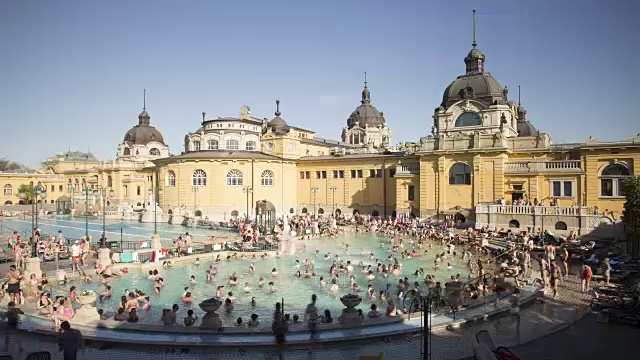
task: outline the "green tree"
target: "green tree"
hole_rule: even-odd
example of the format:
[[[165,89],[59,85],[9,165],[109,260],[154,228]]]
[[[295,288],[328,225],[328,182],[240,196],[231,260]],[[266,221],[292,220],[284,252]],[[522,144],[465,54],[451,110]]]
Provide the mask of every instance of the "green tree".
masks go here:
[[[12,172],[19,171],[27,171],[31,169],[29,169],[23,165],[9,160],[5,158],[0,158],[0,171]]]
[[[627,230],[628,240],[631,244],[631,254],[634,258],[638,258],[640,247],[640,176],[634,176],[624,180],[622,184],[622,190],[625,195],[625,201],[622,218],[623,222],[626,224]]]
[[[27,184],[21,184],[15,194],[19,199],[19,194],[23,192],[26,194],[26,198],[24,199],[24,203],[27,204],[29,203],[32,198],[31,193],[31,186]]]

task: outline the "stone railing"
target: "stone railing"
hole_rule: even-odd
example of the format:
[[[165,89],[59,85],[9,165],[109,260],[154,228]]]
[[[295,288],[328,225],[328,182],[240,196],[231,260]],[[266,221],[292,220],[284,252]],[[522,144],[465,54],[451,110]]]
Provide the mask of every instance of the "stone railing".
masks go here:
[[[420,165],[418,164],[401,164],[396,167],[396,175],[419,175],[420,171]]]
[[[581,164],[580,160],[561,160],[557,161],[519,161],[507,162],[505,165],[505,173],[539,172],[568,172],[581,171]]]
[[[145,175],[135,174],[127,174],[122,176],[122,182],[141,181],[145,180]]]
[[[507,205],[494,205],[480,204],[476,206],[476,214],[501,214],[524,215],[555,215],[574,216],[587,215],[589,212],[587,207],[568,207],[546,206]]]

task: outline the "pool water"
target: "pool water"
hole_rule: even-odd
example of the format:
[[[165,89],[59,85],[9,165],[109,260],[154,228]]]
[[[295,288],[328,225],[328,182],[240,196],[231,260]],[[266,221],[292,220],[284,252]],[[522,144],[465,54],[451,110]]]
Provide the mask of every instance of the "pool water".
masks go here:
[[[60,216],[49,216],[38,218],[38,226],[44,234],[56,235],[58,230],[62,230],[65,237],[74,238],[82,238],[87,230],[93,241],[97,241],[103,233],[103,221],[93,218],[89,218],[87,227],[83,217]],[[125,241],[140,241],[149,240],[154,230],[154,224],[129,221],[116,221],[107,219],[105,223],[106,236],[109,241],[117,241],[121,239]],[[205,240],[207,236],[229,235],[230,231],[220,230],[213,230],[158,223],[157,231],[164,242],[169,242],[188,231],[193,237],[195,241]],[[19,232],[23,236],[28,236],[31,226],[31,217],[23,219],[0,220],[0,225]]]
[[[232,325],[240,315],[246,323],[252,313],[258,314],[263,325],[268,325],[276,302],[284,300],[285,312],[302,316],[312,294],[317,294],[319,310],[329,309],[336,320],[344,307],[339,300],[341,296],[353,292],[349,285],[349,276],[341,273],[338,282],[341,291],[334,294],[329,291],[331,280],[329,269],[333,261],[323,259],[326,253],[337,254],[345,261],[350,260],[354,267],[354,277],[361,290],[359,294],[364,299],[359,307],[366,313],[372,303],[378,304],[379,310],[383,312],[387,304],[381,304],[376,300],[369,300],[366,292],[368,283],[372,285],[376,295],[390,283],[392,295],[397,295],[397,282],[406,276],[411,282],[418,281],[424,290],[423,276],[414,276],[412,272],[422,267],[426,274],[435,274],[438,281],[445,282],[453,275],[460,274],[463,279],[467,277],[468,271],[460,256],[440,262],[440,270],[433,270],[435,255],[446,251],[439,242],[429,241],[433,248],[418,249],[421,255],[414,258],[402,259],[400,252],[393,253],[403,267],[399,276],[390,275],[386,280],[375,271],[375,258],[386,264],[391,263],[386,259],[391,246],[389,238],[372,234],[354,234],[348,232],[336,239],[324,238],[296,242],[297,254],[278,258],[274,256],[260,259],[241,259],[239,253],[237,259],[223,260],[215,265],[212,258],[204,259],[198,264],[181,262],[170,268],[156,267],[166,284],[158,296],[153,293],[153,281],[147,279],[149,268],[143,270],[131,269],[130,274],[122,278],[114,277],[111,282],[113,297],[103,302],[98,302],[97,306],[112,316],[116,310],[116,303],[126,290],[140,289],[149,295],[152,306],[148,312],[140,311],[139,316],[143,323],[159,324],[162,310],[176,304],[180,306],[177,320],[181,323],[188,309],[192,309],[200,319],[204,314],[197,305],[201,301],[215,296],[218,285],[225,285],[223,301],[231,290],[236,298],[233,312],[227,314],[222,307],[218,312],[226,325]],[[111,221],[106,223],[108,238],[119,237],[122,227],[124,240],[141,240],[153,234],[153,224]],[[39,229],[54,234],[59,228],[67,237],[82,237],[85,231],[84,218],[39,219]],[[226,231],[217,231],[164,224],[158,224],[158,233],[167,241],[186,231],[194,235],[195,242],[209,235],[230,234]],[[304,261],[308,258],[314,260],[316,277],[297,279],[294,275],[297,269],[304,273]],[[0,220],[0,224],[18,230],[28,231],[31,225],[30,219],[22,220]],[[179,301],[186,286],[195,295],[195,302],[186,306]],[[368,282],[362,268],[357,265],[361,262],[365,265],[374,265],[375,280]],[[105,288],[97,282],[77,285],[80,291],[90,289],[99,294]],[[96,238],[102,233],[102,224],[89,220],[89,232]],[[206,271],[212,265],[217,268],[216,281],[206,284]],[[228,280],[233,271],[237,273],[239,286],[229,286]],[[53,295],[65,295],[69,287],[52,290]],[[268,294],[268,284],[272,280],[277,292]],[[251,293],[244,293],[244,282],[250,282]],[[262,276],[266,282],[263,288],[258,287],[258,279]],[[195,275],[198,284],[190,285],[190,275]],[[322,289],[319,283],[321,275],[328,285]],[[257,303],[254,309],[250,303],[252,295],[256,297]],[[405,249],[411,251],[413,246],[405,239]],[[274,267],[280,272],[275,278],[270,275]],[[251,273],[248,268],[252,261],[255,266],[255,272]],[[302,264],[299,269],[294,267],[296,259]],[[453,267],[447,271],[447,262]],[[396,296],[397,307],[402,308]],[[370,259],[370,253],[374,253],[374,260]],[[345,250],[346,243],[350,247]]]
[[[257,313],[262,321],[268,321],[272,315],[274,304],[284,298],[285,312],[303,316],[304,309],[309,302],[312,294],[318,294],[318,305],[321,310],[329,309],[336,318],[344,307],[338,298],[351,292],[348,283],[348,276],[341,274],[338,283],[341,291],[334,294],[329,291],[331,277],[328,272],[333,260],[324,260],[324,253],[340,254],[342,259],[349,260],[356,265],[361,261],[365,264],[376,264],[368,255],[359,253],[361,248],[374,253],[376,258],[387,259],[387,247],[382,248],[378,245],[385,238],[368,235],[347,235],[339,239],[320,239],[301,242],[305,248],[303,254],[286,256],[279,258],[274,256],[261,259],[239,259],[223,260],[215,265],[212,259],[202,260],[198,266],[194,263],[184,264],[179,263],[170,268],[157,267],[166,284],[158,296],[152,293],[153,282],[147,279],[148,270],[137,270],[123,278],[115,278],[111,283],[114,298],[97,305],[109,313],[116,310],[116,302],[126,289],[140,289],[150,296],[152,308],[144,317],[144,322],[159,323],[162,309],[169,308],[175,303],[180,305],[180,319],[186,315],[186,309],[192,309],[201,318],[203,313],[196,304],[201,301],[214,296],[218,285],[226,285],[221,301],[227,298],[227,294],[230,290],[237,299],[232,313],[227,313],[221,308],[220,313],[226,325],[231,325],[240,315],[246,322],[252,313]],[[452,275],[459,273],[466,277],[467,271],[461,259],[451,260],[452,270],[446,270],[446,263],[436,272],[432,270],[435,254],[442,251],[441,247],[433,247],[428,254],[416,258],[399,260],[403,265],[403,270],[399,276],[390,276],[386,279],[376,273],[376,279],[371,282],[376,294],[388,284],[392,284],[392,294],[397,290],[396,284],[405,275],[413,282],[421,279],[412,274],[418,268],[423,267],[427,273],[436,273],[438,279],[444,282]],[[312,258],[315,264],[316,278],[297,278],[293,275],[298,269],[294,267],[296,258],[303,264],[306,258]],[[367,299],[366,290],[368,282],[358,266],[354,266],[354,276],[361,289],[360,295],[365,299],[360,306],[366,314],[372,301]],[[183,305],[179,300],[186,286],[195,295],[195,302],[190,305]],[[210,284],[206,283],[205,271],[211,266],[217,267],[216,281]],[[237,273],[239,285],[234,287],[228,284],[229,277],[233,272]],[[90,288],[99,293],[103,287],[92,284],[80,288]],[[272,280],[277,292],[268,294],[268,284]],[[244,282],[250,282],[251,293],[244,293]],[[325,288],[320,288],[319,279],[322,275],[327,283]],[[266,280],[263,288],[258,287],[258,279],[262,276]],[[195,275],[198,284],[192,286],[189,281],[191,275]],[[250,304],[252,295],[256,297],[257,303],[255,308]],[[274,267],[279,271],[276,277],[271,277],[271,271]],[[249,267],[252,261],[255,266],[255,273],[250,273]],[[342,247],[344,242],[349,244],[349,251],[345,252]],[[318,256],[314,256],[316,249],[320,252]],[[304,264],[299,270],[304,273]]]

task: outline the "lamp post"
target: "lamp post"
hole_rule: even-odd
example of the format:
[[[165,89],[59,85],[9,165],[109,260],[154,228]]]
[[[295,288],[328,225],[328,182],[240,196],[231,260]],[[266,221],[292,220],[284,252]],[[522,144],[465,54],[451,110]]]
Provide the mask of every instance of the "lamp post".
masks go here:
[[[73,210],[74,206],[75,188],[70,182],[68,185],[67,183],[67,189],[69,194],[70,194],[71,203],[71,207]]]
[[[83,191],[85,195],[85,238],[88,242],[89,239],[88,230],[88,196],[91,191],[88,185],[84,184],[86,185],[83,185]]]
[[[162,195],[162,190],[158,188],[157,193],[158,194],[153,197],[154,205],[154,234],[157,234],[157,203],[158,197]],[[154,191],[150,189],[148,192],[149,196],[154,195]],[[195,208],[194,210],[194,218],[195,216]],[[195,198],[194,200],[194,205],[195,203]]]
[[[244,186],[242,190],[246,195],[246,219],[248,223],[249,217],[249,195],[254,192],[251,186]]]
[[[313,214],[315,218],[316,215],[316,195],[319,190],[320,189],[316,186],[312,186],[310,190],[313,195],[313,200],[314,210]]]
[[[335,216],[335,192],[337,191],[337,187],[331,185],[330,190],[332,194],[332,216],[336,217]]]
[[[96,196],[100,195],[102,199],[103,226],[102,237],[103,240],[106,240],[106,204],[107,196],[110,200],[115,196],[115,192],[112,188],[108,193],[106,188],[99,185],[94,189],[93,194]]]
[[[194,224],[191,226],[195,227],[196,223],[195,219],[196,213],[196,195],[199,190],[199,188],[195,186],[193,186],[192,189],[191,189],[194,194],[194,211],[192,224]]]
[[[39,182],[35,189],[34,189],[36,194],[35,199],[35,228],[38,228],[38,203],[39,199],[37,198],[41,198],[43,202],[43,204],[47,196],[46,189],[46,187],[42,186]]]
[[[34,186],[33,182],[30,182],[29,187],[29,196],[32,203],[32,219],[31,223],[32,257],[37,257],[37,245],[34,237],[37,226],[37,205],[38,197],[45,199],[47,195],[46,190],[40,183]],[[27,201],[28,197],[26,191],[19,192],[19,198],[23,201]]]

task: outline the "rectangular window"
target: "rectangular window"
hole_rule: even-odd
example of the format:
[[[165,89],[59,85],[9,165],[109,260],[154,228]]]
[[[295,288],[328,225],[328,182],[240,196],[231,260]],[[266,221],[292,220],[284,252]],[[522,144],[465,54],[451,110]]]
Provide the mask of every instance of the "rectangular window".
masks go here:
[[[344,178],[344,170],[339,170],[338,172],[339,178]]]
[[[60,189],[57,191],[62,192],[63,192],[63,185],[59,185],[58,189]]]
[[[51,192],[55,192],[55,185],[51,185],[51,186],[50,189],[51,187]]]
[[[300,174],[300,179],[305,179],[304,172],[301,171]]]
[[[623,183],[624,179],[617,179],[617,196],[625,196],[623,190],[622,191]]]
[[[319,178],[317,179],[321,178],[321,172],[320,171],[316,171],[316,178]]]
[[[396,169],[390,169],[389,172],[389,177],[391,178],[395,177],[396,171]]]
[[[322,171],[321,174],[321,178],[326,179],[327,177],[327,173],[326,171]]]
[[[333,170],[333,178],[338,178],[338,172],[337,170]]]
[[[376,170],[374,169],[370,169],[369,172],[369,177],[372,178],[376,177]]]
[[[356,170],[351,170],[351,178],[356,178]]]
[[[383,173],[382,169],[377,169],[376,172],[376,176],[377,178],[381,178],[383,177]]]
[[[415,189],[414,185],[409,185],[408,188],[408,201],[414,201],[415,199]]]
[[[123,195],[126,197],[128,194],[128,189],[127,185],[124,185],[123,188]]]
[[[137,186],[137,190],[136,192],[139,197],[141,194],[141,186]]]
[[[305,177],[306,179],[310,179],[310,172],[308,171],[305,172]]]
[[[552,181],[551,196],[556,197],[573,197],[573,181]]]
[[[357,170],[357,178],[363,178],[363,170]]]
[[[601,196],[612,196],[614,195],[613,188],[613,183],[614,179],[601,179]]]

